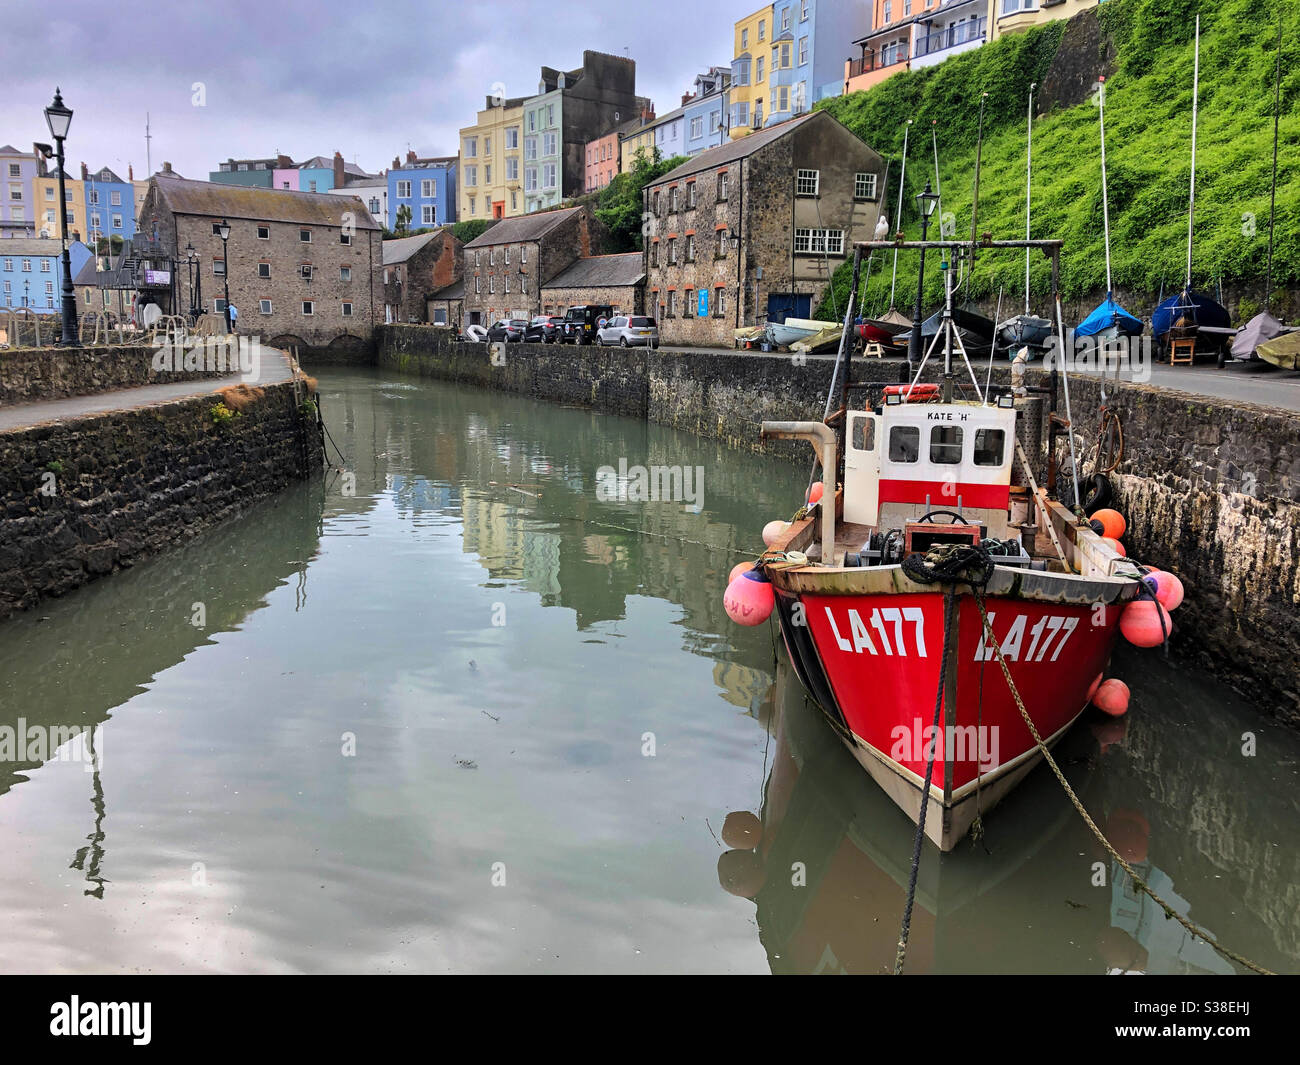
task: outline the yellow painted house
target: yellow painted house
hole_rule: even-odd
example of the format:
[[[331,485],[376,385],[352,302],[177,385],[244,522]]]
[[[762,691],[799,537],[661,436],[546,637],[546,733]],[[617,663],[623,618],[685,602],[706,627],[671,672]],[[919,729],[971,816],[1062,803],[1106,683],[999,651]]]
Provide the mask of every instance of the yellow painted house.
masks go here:
[[[458,185],[458,220],[506,218],[524,214],[523,175],[523,104],[526,98],[509,98],[487,97],[485,109],[478,112],[476,124],[460,129],[460,143]]]
[[[38,234],[48,229],[48,237],[58,239],[61,234],[57,208],[59,182],[57,173],[45,176],[36,176],[32,180],[36,230]],[[75,232],[81,240],[89,239],[85,210],[85,194],[81,179],[66,178],[65,184],[68,235],[71,240]]]
[[[1050,21],[1069,18],[1089,8],[1096,7],[1101,0],[990,0],[989,23],[989,40],[994,39],[1004,34],[1021,31]]]
[[[652,121],[641,129],[625,134],[620,140],[620,172],[629,172],[632,168],[637,150],[643,148],[652,158],[655,146],[655,125]]]
[[[735,138],[762,127],[770,72],[766,68],[769,59],[773,32],[773,5],[769,4],[736,22],[734,26],[734,46],[730,92],[730,137]]]

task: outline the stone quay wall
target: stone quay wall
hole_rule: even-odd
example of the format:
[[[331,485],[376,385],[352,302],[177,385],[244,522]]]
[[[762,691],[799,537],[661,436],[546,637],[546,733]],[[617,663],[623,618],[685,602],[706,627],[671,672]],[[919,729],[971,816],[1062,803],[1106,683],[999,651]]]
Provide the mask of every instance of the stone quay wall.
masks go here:
[[[0,406],[108,392],[141,386],[223,376],[238,372],[238,368],[185,370],[183,366],[159,370],[153,367],[158,351],[148,344],[71,348],[52,347],[0,349]],[[233,353],[226,362],[237,361]]]
[[[286,381],[264,387],[264,394],[223,427],[211,416],[219,397],[215,393],[122,411],[89,415],[0,433],[0,618],[135,563],[191,537],[323,468],[323,446],[314,408],[302,406],[303,386]]]
[[[1174,651],[1192,659],[1254,700],[1264,715],[1300,729],[1300,414],[1143,385],[1107,382],[1106,403],[1121,414],[1125,443],[1124,457],[1111,479],[1129,527],[1124,539],[1131,556],[1179,574],[1188,595],[1175,614]],[[510,344],[503,347],[457,342],[453,331],[420,326],[386,326],[376,331],[379,368],[459,382],[642,418],[742,448],[810,461],[811,449],[803,442],[763,442],[757,434],[761,420],[822,420],[834,361],[815,357],[798,367],[788,355]],[[1071,374],[1072,411],[1080,448],[1090,450],[1096,438],[1102,387],[1097,377]],[[899,379],[900,363],[858,358],[852,364],[852,380],[892,383]],[[1006,364],[994,369],[994,383],[1008,383]],[[1029,383],[1044,383],[1047,375],[1031,369]],[[1064,416],[1064,396],[1058,393],[1058,413]]]

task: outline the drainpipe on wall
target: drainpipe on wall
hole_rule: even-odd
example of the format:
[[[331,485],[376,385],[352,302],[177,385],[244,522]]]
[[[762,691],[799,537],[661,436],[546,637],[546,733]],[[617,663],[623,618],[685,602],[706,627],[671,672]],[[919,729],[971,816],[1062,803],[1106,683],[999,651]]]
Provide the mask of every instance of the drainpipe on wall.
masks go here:
[[[743,321],[743,296],[744,290],[743,265],[747,248],[743,201],[744,197],[744,157],[740,159],[739,188],[739,205],[738,212],[739,218],[740,240],[737,252],[737,277],[736,316],[735,329],[741,328]]]

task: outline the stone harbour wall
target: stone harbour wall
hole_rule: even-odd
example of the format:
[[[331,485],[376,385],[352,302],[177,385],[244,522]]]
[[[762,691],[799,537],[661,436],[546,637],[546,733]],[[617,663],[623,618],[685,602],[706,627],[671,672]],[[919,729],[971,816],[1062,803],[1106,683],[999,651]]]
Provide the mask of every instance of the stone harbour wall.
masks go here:
[[[71,348],[49,347],[0,350],[0,406],[105,392],[147,385],[170,383],[191,379],[226,376],[239,369],[214,370],[154,369],[156,350],[148,344],[139,345]]]
[[[1123,540],[1131,556],[1177,573],[1186,585],[1186,599],[1176,612],[1173,647],[1254,700],[1263,715],[1300,729],[1300,414],[1144,385],[1108,382],[1106,403],[1121,413],[1125,442],[1124,458],[1111,480],[1129,528]],[[788,355],[509,344],[495,366],[489,345],[456,342],[453,332],[416,326],[391,326],[378,329],[378,365],[388,370],[468,383],[650,420],[736,447],[810,461],[811,449],[803,442],[764,442],[757,435],[761,420],[822,420],[833,361],[814,358],[797,367]],[[1071,375],[1072,410],[1080,448],[1092,449],[1102,394],[1097,378]],[[891,383],[899,379],[900,363],[860,358],[853,362],[852,380]],[[994,384],[1009,382],[1004,364],[994,370]],[[1030,369],[1029,383],[1045,384],[1046,374]],[[1064,397],[1058,394],[1058,412],[1064,417]]]
[[[292,381],[266,386],[263,394],[224,427],[212,418],[216,394],[0,432],[0,614],[0,618],[141,560],[193,536],[323,467],[323,449],[315,409],[304,407]]]

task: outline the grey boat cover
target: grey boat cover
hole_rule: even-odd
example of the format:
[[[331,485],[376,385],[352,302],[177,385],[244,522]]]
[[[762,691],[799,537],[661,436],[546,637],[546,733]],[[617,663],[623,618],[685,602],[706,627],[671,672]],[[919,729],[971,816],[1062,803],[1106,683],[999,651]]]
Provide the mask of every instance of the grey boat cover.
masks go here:
[[[1270,314],[1265,311],[1256,315],[1238,332],[1231,345],[1231,353],[1234,359],[1248,360],[1253,357],[1258,346],[1290,330]]]

